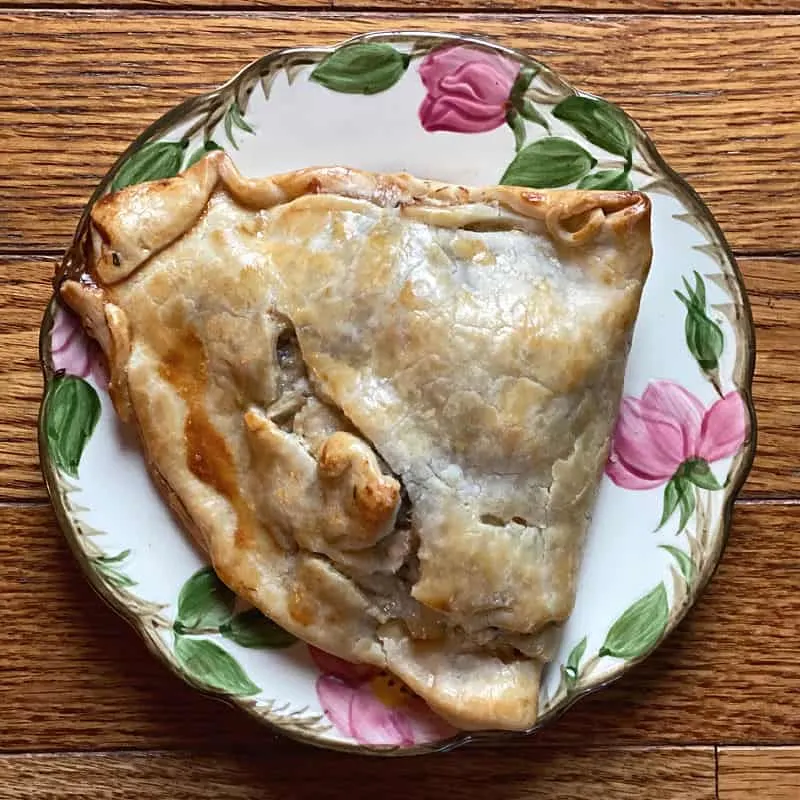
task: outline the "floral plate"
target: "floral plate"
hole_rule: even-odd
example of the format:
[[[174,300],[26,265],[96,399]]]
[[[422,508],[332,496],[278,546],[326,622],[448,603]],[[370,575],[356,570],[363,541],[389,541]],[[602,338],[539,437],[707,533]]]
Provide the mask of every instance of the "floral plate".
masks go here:
[[[617,107],[573,89],[540,62],[490,42],[441,34],[381,33],[356,38],[336,47],[282,50],[259,59],[218,90],[180,105],[151,126],[129,147],[95,192],[82,218],[63,268],[80,268],[91,204],[104,192],[138,182],[172,176],[211,150],[225,148],[244,175],[259,176],[314,165],[340,164],[475,185],[503,182],[537,187],[636,188],[649,193],[653,204],[654,261],[636,328],[619,421],[586,546],[575,609],[564,629],[560,650],[544,676],[537,729],[560,714],[578,698],[620,676],[655,649],[684,616],[714,572],[725,543],[733,501],[752,463],[756,425],[750,395],[754,361],[753,326],[741,277],[716,223],[694,192],[665,164],[644,132]],[[62,528],[93,585],[138,630],[153,652],[190,684],[228,700],[290,736],[319,745],[354,751],[407,754],[445,749],[484,735],[454,731],[388,674],[348,664],[308,648],[255,611],[244,607],[206,566],[152,486],[133,438],[117,421],[105,389],[103,366],[73,317],[53,299],[41,330],[41,358],[47,383],[39,424],[42,469]]]

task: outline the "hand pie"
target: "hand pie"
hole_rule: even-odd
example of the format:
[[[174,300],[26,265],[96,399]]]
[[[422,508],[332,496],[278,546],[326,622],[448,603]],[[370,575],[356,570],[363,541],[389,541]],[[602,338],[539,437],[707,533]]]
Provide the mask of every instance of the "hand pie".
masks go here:
[[[535,722],[541,667],[553,654],[559,628],[572,609],[583,541],[620,400],[626,357],[651,255],[648,200],[635,192],[536,191],[513,187],[470,188],[340,168],[307,169],[270,178],[245,180],[223,153],[215,153],[175,178],[131,187],[99,199],[92,212],[87,273],[67,279],[60,290],[109,357],[111,397],[121,418],[136,425],[152,476],[186,527],[207,552],[218,574],[232,589],[297,636],[340,657],[389,669],[454,725],[467,729],[526,729]]]

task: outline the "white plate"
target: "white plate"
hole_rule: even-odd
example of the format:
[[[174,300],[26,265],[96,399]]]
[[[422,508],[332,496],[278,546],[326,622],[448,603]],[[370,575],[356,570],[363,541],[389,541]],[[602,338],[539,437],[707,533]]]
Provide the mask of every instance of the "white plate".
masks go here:
[[[81,221],[64,269],[80,268],[90,206],[108,187],[173,175],[209,148],[224,147],[245,175],[258,176],[314,165],[343,164],[374,171],[408,171],[417,176],[477,185],[506,181],[536,186],[632,187],[649,193],[653,204],[654,262],[644,295],[627,372],[622,414],[588,538],[574,611],[565,627],[559,652],[545,673],[537,728],[556,717],[580,696],[619,677],[656,648],[686,613],[715,569],[724,547],[732,504],[753,460],[755,421],[750,396],[754,359],[753,327],[741,278],[716,222],[692,190],[664,163],[643,131],[614,106],[575,91],[541,63],[492,43],[444,35],[386,33],[357,38],[338,47],[284,50],[263,57],[215,92],[186,102],[163,117],[134,142],[98,188]],[[340,749],[407,754],[446,748],[476,737],[452,730],[378,672],[359,670],[310,651],[256,613],[242,609],[206,566],[151,484],[136,444],[114,415],[95,350],[70,315],[52,300],[42,326],[41,355],[47,383],[40,421],[41,464],[62,527],[94,587],[138,630],[155,653],[190,684],[223,697],[295,738]]]

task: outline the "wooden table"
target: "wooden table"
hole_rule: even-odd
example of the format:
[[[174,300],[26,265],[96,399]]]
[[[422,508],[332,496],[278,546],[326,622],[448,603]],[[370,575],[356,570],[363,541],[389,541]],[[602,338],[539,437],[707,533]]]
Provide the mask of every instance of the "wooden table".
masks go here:
[[[800,383],[797,355],[800,338],[800,15],[799,0],[449,0],[434,12],[413,0],[278,0],[273,2],[96,0],[5,0],[0,8],[0,612],[0,798],[89,797],[184,798],[486,798],[798,800],[800,793]],[[90,191],[124,146],[143,126],[186,96],[213,86],[268,49],[302,43],[326,43],[378,28],[440,29],[496,36],[547,61],[575,85],[618,102],[643,124],[671,164],[686,176],[711,206],[739,257],[753,305],[759,343],[755,393],[760,429],[757,461],[737,507],[730,544],[719,572],[701,602],[661,651],[614,687],[586,700],[541,736],[496,747],[470,747],[442,757],[384,761],[320,752],[275,738],[235,711],[192,692],[149,656],[138,638],[89,590],[58,531],[38,470],[35,429],[41,386],[36,350],[39,320],[50,290],[48,282]]]

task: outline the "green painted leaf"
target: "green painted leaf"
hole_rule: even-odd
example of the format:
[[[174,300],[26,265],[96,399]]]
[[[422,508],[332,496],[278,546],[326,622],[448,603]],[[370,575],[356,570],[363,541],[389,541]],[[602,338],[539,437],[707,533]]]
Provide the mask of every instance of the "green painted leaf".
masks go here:
[[[177,617],[175,623],[175,630],[182,633],[190,632],[194,629],[214,629],[225,623],[231,618],[235,601],[235,594],[221,582],[210,566],[198,571],[185,582],[179,595]]]
[[[620,109],[600,99],[576,96],[571,96],[560,102],[553,110],[553,115],[575,129],[593,144],[610,153],[625,157],[629,162],[632,150],[632,138],[630,122]]]
[[[633,186],[628,174],[627,170],[599,170],[586,175],[577,185],[577,189],[598,190],[632,190]]]
[[[696,568],[690,556],[678,548],[670,545],[660,545],[659,547],[669,553],[675,560],[680,571],[687,583],[691,583],[696,571]]]
[[[700,309],[696,301],[691,297],[687,297],[676,290],[675,295],[685,304],[687,311],[685,321],[685,335],[687,346],[701,368],[706,372],[718,370],[719,361],[724,347],[724,337],[718,325],[706,315],[705,311]]]
[[[99,573],[105,578],[107,582],[118,588],[127,588],[136,585],[136,582],[128,576],[117,569],[113,565],[106,561],[102,558],[94,559],[91,561]]]
[[[585,652],[587,644],[587,637],[585,636],[572,650],[568,657],[564,668],[565,676],[568,682],[572,685],[576,682],[579,672],[580,662]]]
[[[244,647],[251,648],[284,648],[292,645],[297,640],[294,636],[283,629],[256,609],[251,609],[235,616],[220,627],[220,633],[226,638]]]
[[[609,656],[628,660],[644,655],[658,642],[666,627],[669,611],[666,589],[662,582],[646,595],[635,602],[618,618],[609,631],[605,641],[599,652],[600,656]]]
[[[696,503],[693,489],[689,482],[685,479],[682,467],[665,486],[662,517],[657,529],[658,530],[670,519],[676,509],[680,508],[680,520],[678,534],[684,529],[695,509]]]
[[[518,104],[514,106],[518,113],[527,120],[533,123],[540,125],[549,131],[549,124],[544,116],[538,111],[533,103],[526,99],[521,99]]]
[[[92,564],[108,583],[119,588],[127,588],[135,585],[137,583],[117,568],[130,554],[130,549],[126,549],[114,556],[101,556],[91,559]]]
[[[112,181],[111,191],[117,191],[127,186],[144,182],[173,177],[180,172],[184,151],[189,143],[185,141],[179,142],[156,142],[145,145],[134,153],[124,162]]]
[[[224,119],[224,129],[227,140],[233,148],[238,150],[239,146],[233,134],[233,122],[230,113],[226,113]]]
[[[239,146],[234,136],[233,131],[234,127],[249,133],[254,133],[253,129],[245,120],[235,100],[227,108],[224,118],[224,128],[227,139],[234,148],[238,150]]]
[[[694,270],[695,280],[695,288],[693,293],[697,303],[701,308],[705,309],[706,303],[706,293],[704,281],[698,272]]]
[[[86,381],[76,376],[66,375],[54,379],[48,389],[45,404],[45,431],[49,454],[57,468],[74,478],[78,477],[78,469],[83,452],[100,416],[101,407],[99,398],[93,387]]]
[[[696,499],[694,493],[689,486],[682,482],[679,494],[680,519],[678,529],[676,533],[680,533],[684,530],[692,515],[694,514],[696,506]]]
[[[716,477],[713,473],[707,461],[703,459],[694,459],[684,463],[682,468],[687,480],[700,488],[711,490],[718,490],[722,488]]]
[[[126,548],[115,556],[100,556],[98,560],[102,561],[105,564],[118,564],[127,559],[130,554],[131,550]]]
[[[203,685],[215,690],[219,690],[235,695],[252,695],[261,691],[250,679],[235,659],[218,645],[208,640],[175,636],[175,654],[180,664],[190,676]]]
[[[563,186],[581,178],[595,166],[596,160],[580,146],[570,140],[559,137],[546,137],[530,144],[519,152],[502,177],[500,183],[508,185],[525,186],[535,188],[543,188]]]
[[[510,94],[510,99],[513,105],[517,105],[517,103],[523,99],[525,94],[528,90],[533,80],[539,71],[538,67],[532,67],[526,66],[521,68],[513,85]]]
[[[515,141],[515,150],[518,152],[524,145],[526,138],[526,131],[524,122],[521,116],[514,110],[512,109],[507,112],[506,119],[507,123],[510,127],[514,135]]]
[[[119,565],[130,556],[130,549],[126,549],[114,556],[101,556],[91,559],[92,563],[96,569],[105,579],[109,583],[118,588],[127,588],[137,585],[135,581],[118,569]]]
[[[222,150],[223,148],[211,139],[205,141],[203,145],[198,148],[191,154],[186,163],[184,168],[187,169],[192,166],[211,152],[218,150]]]
[[[695,288],[691,287],[685,278],[683,279],[686,295],[676,290],[675,294],[679,298],[686,308],[685,327],[685,335],[687,346],[700,367],[705,372],[712,372],[718,370],[719,360],[724,348],[724,336],[719,326],[708,317],[706,309],[706,292],[704,283],[700,275],[695,271]]]
[[[255,131],[245,119],[241,111],[237,102],[234,102],[229,106],[228,113],[234,125],[245,132],[253,134]]]
[[[311,73],[309,78],[334,91],[355,94],[374,94],[387,90],[401,79],[410,62],[410,57],[385,44],[375,43],[360,43],[346,46],[338,49],[324,59]]]
[[[685,296],[676,290],[676,293],[685,305],[690,305],[704,312],[705,304],[698,304],[698,299],[694,290],[688,282],[685,277],[682,277],[682,281],[685,289],[686,294]]]
[[[518,74],[509,96],[511,109],[528,121],[542,126],[549,131],[549,124],[546,118],[541,114],[533,103],[524,96],[532,81],[538,72],[538,68],[523,67]]]
[[[719,326],[706,315],[694,314],[687,315],[686,334],[689,348],[703,370],[710,371],[718,369],[720,357],[724,347],[724,336]]]

